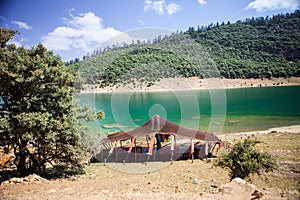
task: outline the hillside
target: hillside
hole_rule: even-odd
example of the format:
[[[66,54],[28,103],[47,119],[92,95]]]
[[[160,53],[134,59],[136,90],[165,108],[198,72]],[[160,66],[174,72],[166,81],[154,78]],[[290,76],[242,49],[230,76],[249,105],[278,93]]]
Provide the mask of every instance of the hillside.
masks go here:
[[[280,14],[272,17],[265,17],[248,19],[234,23],[224,23],[195,28],[191,27],[186,32],[173,34],[163,38],[160,36],[152,41],[154,42],[131,44],[97,51],[91,56],[85,56],[83,61],[77,62],[69,62],[70,66],[76,71],[80,71],[82,81],[87,84],[98,84],[102,87],[119,83],[127,84],[135,80],[139,80],[149,86],[161,78],[182,76],[183,77],[190,77],[197,76],[201,78],[217,77],[234,78],[263,78],[300,76],[300,10],[293,13],[284,15]]]
[[[300,76],[299,68],[300,50],[300,11],[296,11],[295,13],[291,14],[273,16],[272,18],[266,17],[267,18],[247,19],[244,21],[239,21],[233,24],[228,23],[219,25],[219,24],[197,29],[191,28],[187,31],[189,35],[206,48],[219,68],[221,75],[227,78],[244,78],[279,77]]]

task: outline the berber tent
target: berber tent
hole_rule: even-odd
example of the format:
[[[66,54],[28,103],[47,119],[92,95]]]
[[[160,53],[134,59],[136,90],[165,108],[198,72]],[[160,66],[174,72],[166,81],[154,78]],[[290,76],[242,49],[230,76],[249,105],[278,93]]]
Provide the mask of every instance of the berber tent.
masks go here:
[[[200,140],[208,143],[217,143],[221,146],[221,141],[215,134],[205,131],[201,131],[183,127],[177,125],[163,118],[158,115],[154,115],[152,118],[140,126],[134,129],[127,131],[122,131],[110,134],[100,143],[105,144],[111,144],[110,147],[109,155],[113,153],[115,147],[118,141],[131,140],[130,145],[127,152],[132,152],[133,148],[136,144],[136,138],[141,136],[145,136],[149,138],[150,142],[148,150],[147,155],[152,155],[155,142],[155,140],[157,144],[158,139],[157,134],[162,135],[170,135],[171,139],[171,144],[169,148],[172,154],[174,150],[175,141],[175,137],[182,136],[190,139],[190,154],[193,154],[194,150],[194,140]],[[158,146],[155,148],[158,150]]]

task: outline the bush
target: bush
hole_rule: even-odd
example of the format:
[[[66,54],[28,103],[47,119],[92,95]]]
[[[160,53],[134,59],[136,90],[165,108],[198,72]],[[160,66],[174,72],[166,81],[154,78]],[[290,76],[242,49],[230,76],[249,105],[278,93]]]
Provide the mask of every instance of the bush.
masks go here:
[[[238,177],[243,179],[254,173],[261,174],[259,173],[263,170],[267,171],[271,170],[276,169],[277,166],[275,160],[269,154],[257,151],[254,147],[260,141],[247,138],[244,141],[236,143],[233,148],[229,153],[224,153],[215,161],[214,165],[229,169],[230,174],[229,175],[231,179]]]

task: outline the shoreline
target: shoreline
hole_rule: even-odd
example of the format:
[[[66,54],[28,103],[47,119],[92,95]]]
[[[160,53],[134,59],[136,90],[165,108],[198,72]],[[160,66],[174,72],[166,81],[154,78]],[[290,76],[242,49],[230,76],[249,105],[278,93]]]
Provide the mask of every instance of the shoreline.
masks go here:
[[[254,135],[254,136],[262,134],[279,133],[291,133],[300,134],[300,125],[292,125],[290,126],[284,126],[271,128],[264,130],[249,131],[245,132],[241,132],[227,133],[218,135],[221,139],[225,139],[229,137],[247,136],[251,136]]]
[[[227,79],[215,78],[201,79],[197,77],[191,77],[189,78],[165,78],[155,82],[151,87],[147,87],[146,83],[141,83],[137,81],[130,83],[125,86],[120,84],[110,87],[100,88],[94,85],[84,85],[85,89],[80,92],[80,94],[99,93],[119,93],[128,92],[132,93],[137,92],[156,92],[179,91],[195,91],[200,90],[223,89],[233,89],[246,88],[269,87],[273,87],[296,86],[300,86],[300,77],[281,78],[263,79]]]

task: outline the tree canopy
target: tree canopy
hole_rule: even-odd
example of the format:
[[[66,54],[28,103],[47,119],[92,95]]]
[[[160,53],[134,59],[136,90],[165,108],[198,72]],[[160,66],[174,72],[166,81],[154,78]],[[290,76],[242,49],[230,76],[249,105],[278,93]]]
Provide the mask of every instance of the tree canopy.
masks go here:
[[[65,66],[60,57],[54,55],[53,52],[49,51],[41,44],[28,50],[23,47],[16,48],[14,44],[6,44],[17,32],[1,28],[0,33],[1,48],[0,49],[0,113],[0,146],[4,146],[6,152],[13,150],[15,155],[14,161],[18,171],[23,175],[35,172],[45,171],[47,165],[73,166],[78,164],[78,155],[81,145],[80,134],[77,129],[79,125],[76,113],[76,107],[73,100],[75,77],[69,68]]]
[[[281,77],[300,76],[300,11],[298,10],[293,13],[279,14],[272,17],[263,17],[248,19],[234,23],[226,24],[225,23],[207,26],[196,29],[191,26],[186,33],[192,36],[198,42],[205,47],[218,67],[221,75],[227,78],[262,78]]]

